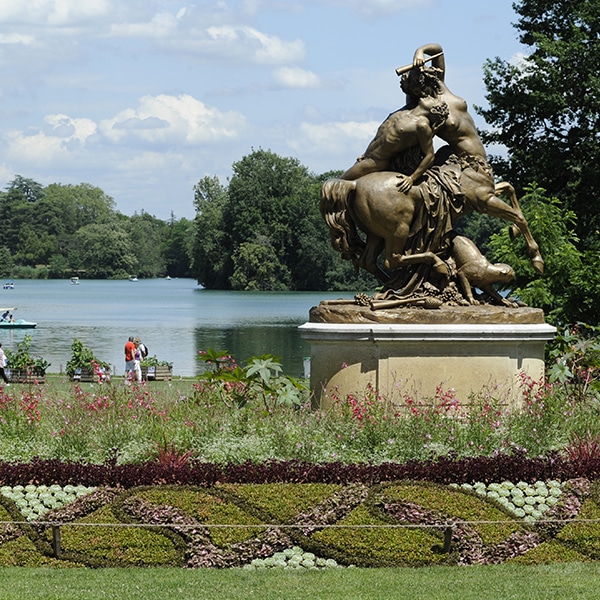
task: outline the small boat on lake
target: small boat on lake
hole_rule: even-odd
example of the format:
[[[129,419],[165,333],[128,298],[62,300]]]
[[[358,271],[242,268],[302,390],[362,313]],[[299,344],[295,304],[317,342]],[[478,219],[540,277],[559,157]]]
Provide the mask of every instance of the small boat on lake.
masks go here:
[[[0,308],[0,329],[11,329],[15,328],[30,329],[35,328],[38,324],[35,322],[27,321],[23,319],[14,319],[14,318],[12,313],[17,309],[14,307],[7,308]]]
[[[74,285],[79,285],[79,277],[75,276],[73,277],[71,277],[71,284]]]
[[[14,289],[15,286],[13,282],[5,282],[4,286],[3,284],[3,289]]]

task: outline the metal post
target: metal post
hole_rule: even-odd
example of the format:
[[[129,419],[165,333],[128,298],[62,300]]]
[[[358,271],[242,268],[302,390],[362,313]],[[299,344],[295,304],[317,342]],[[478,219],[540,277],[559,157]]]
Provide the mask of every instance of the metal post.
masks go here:
[[[52,525],[52,544],[53,554],[55,558],[61,558],[61,542],[60,525]]]
[[[447,525],[444,532],[444,539],[443,552],[446,553],[450,553],[451,547],[451,543],[452,539],[453,529],[451,525]]]

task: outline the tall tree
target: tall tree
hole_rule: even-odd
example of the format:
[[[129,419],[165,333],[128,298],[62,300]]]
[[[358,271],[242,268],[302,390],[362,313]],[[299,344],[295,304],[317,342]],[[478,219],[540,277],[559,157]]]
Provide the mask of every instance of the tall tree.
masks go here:
[[[257,236],[256,240],[251,242],[242,242],[237,248],[233,256],[234,270],[230,279],[231,287],[235,290],[258,291],[283,291],[289,289],[291,282],[291,278],[288,268],[281,263],[269,239],[264,236]]]
[[[296,158],[282,157],[269,151],[255,150],[233,165],[233,175],[227,189],[215,178],[205,177],[195,186],[195,199],[196,215],[192,248],[193,272],[200,284],[212,289],[268,289],[321,290],[325,289],[352,290],[373,289],[374,278],[357,276],[350,263],[343,263],[332,249],[326,225],[319,211],[319,197],[321,184],[330,173],[319,176],[312,175]]]
[[[20,175],[16,175],[14,180],[10,182],[8,187],[9,191],[17,191],[29,202],[36,202],[42,198],[44,194],[44,189],[41,184],[30,178],[25,178]]]
[[[166,266],[167,275],[174,277],[192,277],[191,258],[193,238],[193,222],[184,218],[176,220],[171,213],[171,218],[168,223],[166,234],[163,244],[163,254]]]
[[[216,177],[207,177],[200,180],[194,188],[194,205],[196,210],[195,227],[191,248],[192,268],[194,275],[199,283],[210,289],[229,289],[230,285],[229,280],[233,270],[230,232],[225,228],[225,214],[228,209],[229,201],[228,192]]]
[[[242,257],[248,258],[250,251],[255,260],[259,255],[272,263],[268,276],[264,280],[265,270],[255,271],[256,282],[248,281],[244,287],[251,290],[254,285],[257,289],[266,289],[265,282],[276,272],[280,278],[276,287],[274,283],[271,289],[297,289],[296,269],[298,265],[298,231],[310,213],[310,205],[317,200],[310,193],[313,180],[306,168],[295,158],[281,157],[272,152],[260,149],[254,151],[233,165],[233,175],[229,185],[229,207],[224,216],[225,225],[231,233],[236,276],[231,283],[237,286],[240,279],[240,264],[249,264],[240,261]]]
[[[600,3],[596,0],[520,0],[512,5],[520,18],[515,25],[521,43],[530,49],[528,55],[515,62],[508,62],[497,58],[486,62],[484,73],[489,108],[477,110],[493,128],[482,133],[484,142],[504,145],[508,150],[508,156],[499,156],[492,159],[496,172],[514,184],[520,192],[531,183],[536,182],[547,190],[548,194],[559,198],[577,214],[577,233],[585,249],[598,248],[598,231],[600,227],[600,78],[597,73],[600,62]]]
[[[125,228],[129,233],[137,263],[137,275],[144,278],[164,276],[166,272],[166,266],[163,254],[163,243],[166,233],[166,223],[143,211],[140,215],[136,213],[128,219]]]
[[[73,268],[86,271],[86,276],[92,278],[121,278],[137,272],[138,266],[137,259],[134,252],[133,243],[127,231],[114,224],[90,224],[79,229],[75,237],[75,242],[69,258]]]

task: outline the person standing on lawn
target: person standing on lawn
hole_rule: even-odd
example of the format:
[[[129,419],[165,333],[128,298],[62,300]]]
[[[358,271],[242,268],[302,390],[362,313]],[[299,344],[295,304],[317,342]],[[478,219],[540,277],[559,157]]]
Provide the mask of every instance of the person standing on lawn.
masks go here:
[[[142,352],[142,344],[140,339],[136,338],[134,341],[135,350],[134,351],[134,367],[135,377],[137,382],[141,382],[142,378],[141,361],[143,357]]]
[[[10,385],[9,381],[4,370],[7,365],[7,359],[3,349],[2,350],[2,345],[0,342],[0,376],[3,380],[6,385]]]
[[[131,335],[127,341],[124,348],[125,360],[125,377],[126,381],[130,381],[135,375],[135,363],[134,359],[136,348],[134,343],[134,339]]]

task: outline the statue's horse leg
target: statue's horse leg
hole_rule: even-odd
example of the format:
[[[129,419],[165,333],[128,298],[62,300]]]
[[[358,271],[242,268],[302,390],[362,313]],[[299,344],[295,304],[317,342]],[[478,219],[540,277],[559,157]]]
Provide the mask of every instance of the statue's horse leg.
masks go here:
[[[544,262],[540,253],[539,248],[532,235],[529,229],[527,222],[522,214],[521,210],[514,187],[508,182],[501,182],[495,185],[495,195],[498,196],[505,194],[509,199],[514,210],[518,212],[523,218],[524,227],[515,221],[510,230],[510,236],[512,240],[520,233],[522,233],[527,243],[529,255],[531,257],[534,268],[541,274],[544,268]]]
[[[496,217],[501,218],[514,224],[523,235],[527,245],[527,253],[536,272],[543,273],[544,263],[538,246],[531,233],[527,222],[519,206],[514,188],[508,182],[503,182],[495,186],[486,175],[470,168],[463,171],[463,190],[466,197],[478,211]],[[505,193],[509,196],[512,206],[501,200],[498,196]]]
[[[385,284],[389,279],[389,274],[379,267],[377,260],[384,249],[385,245],[384,239],[371,233],[367,232],[366,239],[366,245],[364,250],[359,258],[359,266],[371,273],[380,281]]]

